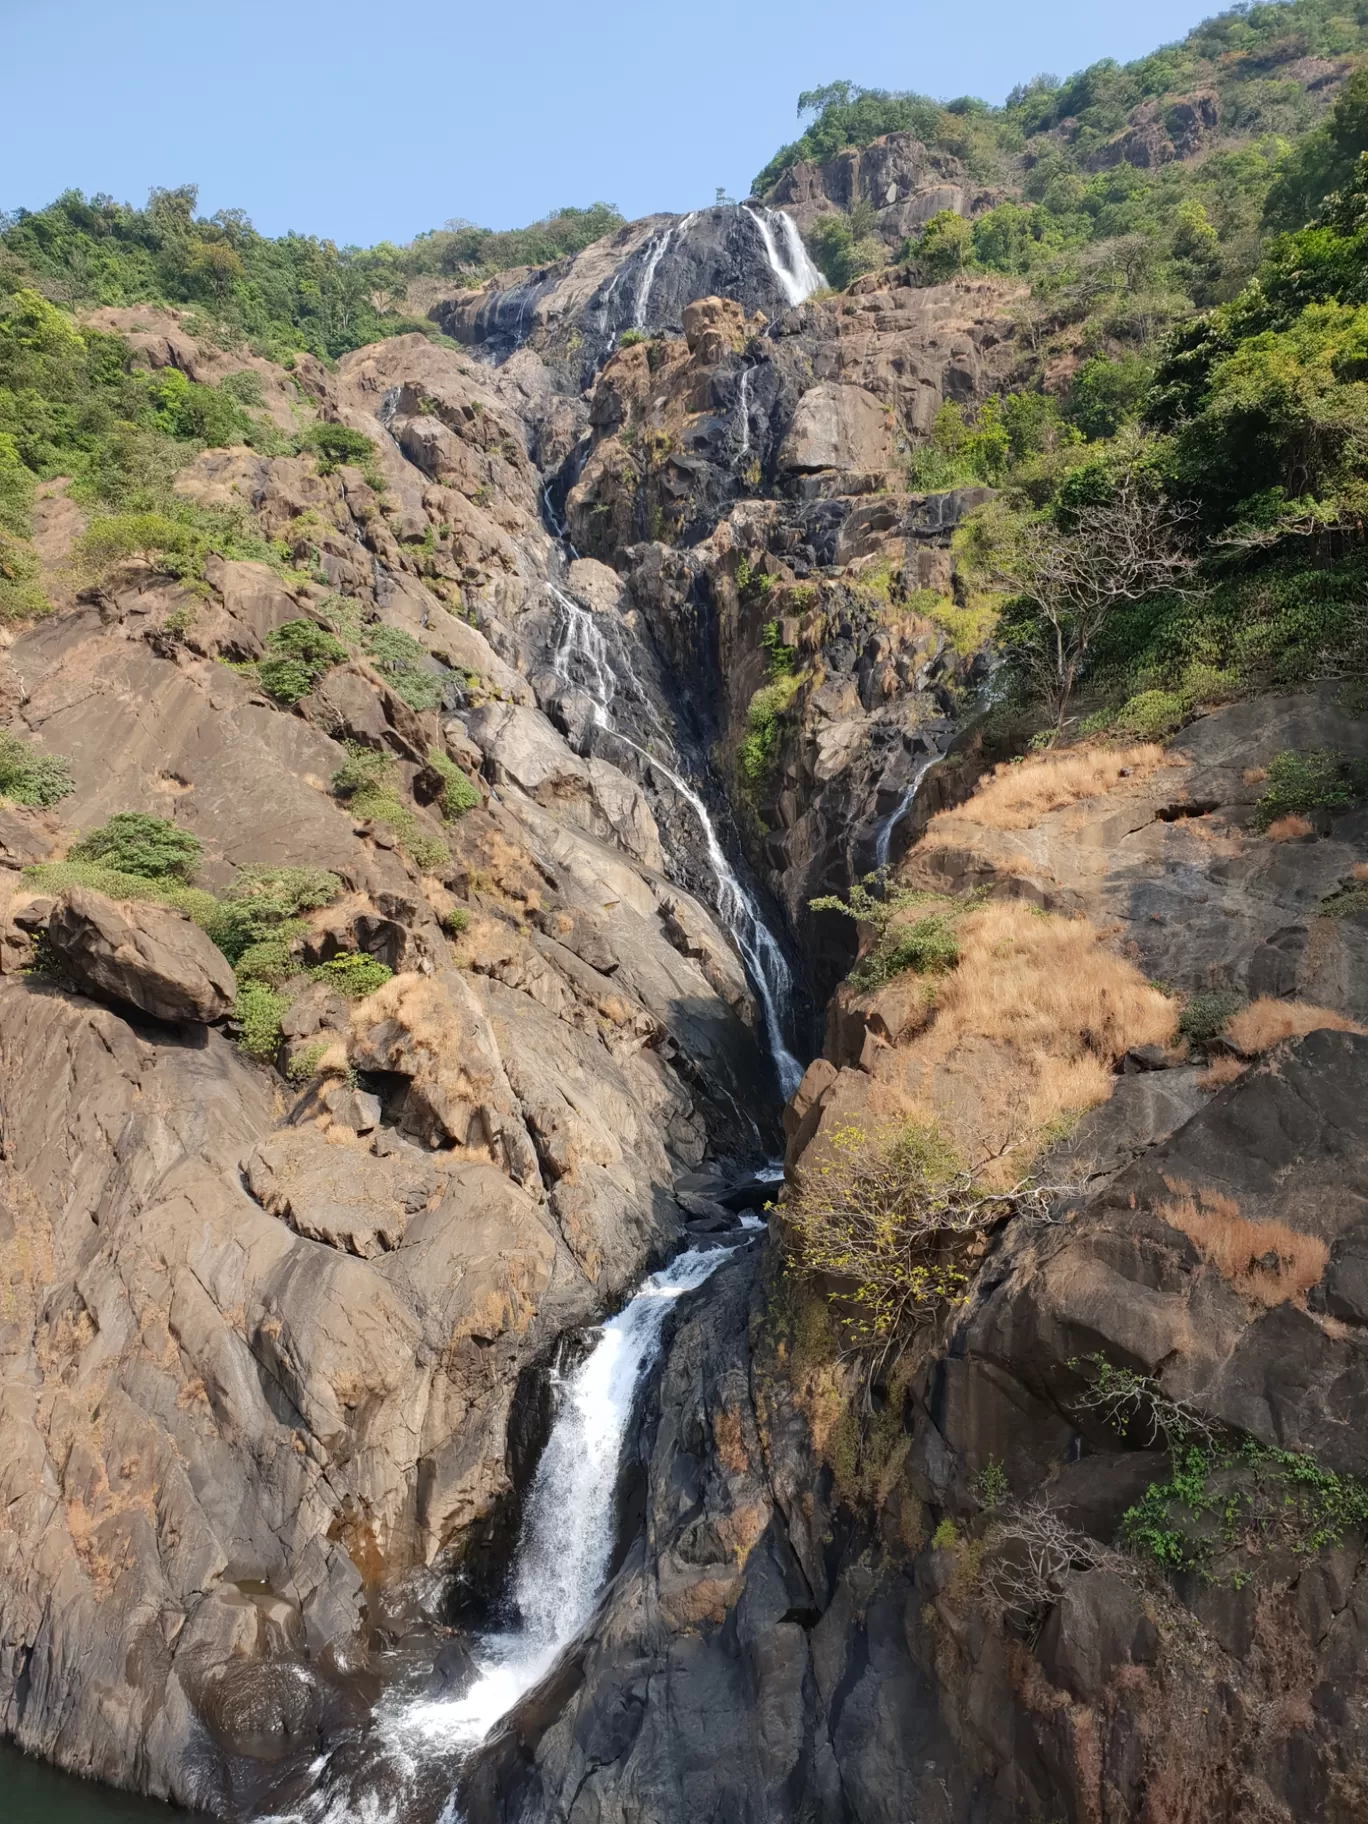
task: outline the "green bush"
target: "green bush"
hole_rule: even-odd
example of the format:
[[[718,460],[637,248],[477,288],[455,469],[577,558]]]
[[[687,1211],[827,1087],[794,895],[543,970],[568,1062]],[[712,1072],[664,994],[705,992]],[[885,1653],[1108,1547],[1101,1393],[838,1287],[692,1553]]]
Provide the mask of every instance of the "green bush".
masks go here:
[[[908,970],[921,974],[944,974],[957,965],[960,954],[953,927],[962,909],[954,909],[929,914],[908,927],[898,930],[881,962],[885,979]]]
[[[435,709],[441,704],[444,692],[444,679],[432,671],[429,654],[414,637],[401,629],[377,624],[366,629],[362,636],[363,647],[380,673],[399,697],[417,712]]]
[[[425,834],[414,810],[399,797],[394,762],[389,756],[356,744],[348,744],[348,758],[332,777],[331,787],[357,818],[385,826],[415,862],[422,868],[436,868],[449,859],[449,852],[441,841]]]
[[[1116,731],[1147,741],[1160,741],[1181,727],[1190,705],[1181,693],[1152,689],[1129,698],[1116,716],[1112,725]]]
[[[1195,993],[1188,998],[1178,1019],[1178,1032],[1200,1051],[1218,1037],[1229,1019],[1247,1005],[1246,997],[1235,989],[1217,989]]]
[[[1267,789],[1259,799],[1256,809],[1256,825],[1262,830],[1286,815],[1304,815],[1319,809],[1336,812],[1349,810],[1368,796],[1368,760],[1322,750],[1301,753],[1286,749],[1269,761]]]
[[[282,1021],[289,1004],[287,997],[260,981],[249,981],[239,985],[233,1017],[237,1028],[239,1045],[248,1055],[265,1062],[274,1061],[283,1039]]]
[[[300,1049],[290,1058],[285,1075],[292,1084],[301,1085],[311,1080],[317,1073],[319,1064],[329,1048],[325,1042],[315,1042]]]
[[[1136,354],[1116,359],[1095,357],[1083,362],[1072,378],[1063,406],[1064,415],[1088,441],[1110,438],[1126,423],[1138,417],[1146,402],[1154,371],[1151,363]]]
[[[371,464],[376,453],[374,442],[363,434],[341,424],[317,421],[298,435],[295,446],[302,452],[310,452],[317,455],[320,473],[331,473],[341,466],[348,465],[365,468]]]
[[[880,269],[888,263],[888,252],[882,240],[864,223],[855,211],[848,214],[827,215],[820,217],[806,237],[806,244],[815,264],[832,287],[841,291],[864,273]]]
[[[70,849],[70,859],[95,862],[117,872],[159,880],[187,880],[202,857],[203,845],[197,836],[169,822],[144,813],[117,813],[104,825],[84,837]]]
[[[392,977],[393,971],[382,962],[368,955],[357,953],[348,953],[333,958],[310,969],[309,973],[313,980],[324,982],[350,999],[360,999],[374,992]]]
[[[1254,1557],[1288,1552],[1303,1558],[1338,1545],[1346,1532],[1368,1528],[1368,1482],[1327,1469],[1310,1456],[1267,1447],[1250,1440],[1234,1447],[1192,1445],[1173,1451],[1169,1480],[1151,1484],[1140,1501],[1124,1513],[1121,1529],[1123,1538],[1170,1570],[1199,1572],[1206,1581],[1240,1584],[1249,1578]]]
[[[470,918],[469,911],[463,907],[454,907],[442,919],[443,925],[449,935],[455,938],[465,934],[469,930]]]
[[[345,661],[349,655],[346,646],[331,633],[311,621],[298,618],[273,629],[266,635],[267,656],[258,662],[256,669],[262,688],[278,702],[291,706],[308,694],[332,666]]]
[[[76,790],[68,762],[60,756],[42,754],[29,747],[10,731],[0,729],[0,797],[20,804],[49,808]]]
[[[243,966],[258,971],[273,964],[265,952],[249,966],[246,961],[249,952],[265,944],[280,941],[282,932],[290,932],[290,942],[304,930],[298,914],[330,904],[342,889],[338,877],[320,868],[256,866],[242,869],[205,924],[209,935],[236,967],[243,958]]]
[[[479,790],[460,767],[450,760],[445,753],[433,747],[428,754],[428,764],[444,779],[444,786],[438,802],[443,815],[448,821],[455,821],[467,812],[478,807],[481,802]]]
[[[643,330],[635,328],[629,328],[621,332],[618,341],[619,348],[626,348],[642,344],[649,340],[648,334]]]
[[[794,701],[801,679],[789,673],[764,686],[754,694],[747,709],[747,733],[739,748],[738,765],[741,778],[749,785],[760,785],[766,780],[777,758],[784,717]]]

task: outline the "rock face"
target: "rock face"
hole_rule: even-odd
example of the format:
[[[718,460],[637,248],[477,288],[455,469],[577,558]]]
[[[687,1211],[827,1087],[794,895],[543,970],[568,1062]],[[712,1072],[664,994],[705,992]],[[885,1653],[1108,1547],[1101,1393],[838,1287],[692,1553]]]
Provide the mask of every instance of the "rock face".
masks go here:
[[[214,944],[187,919],[159,908],[135,904],[119,906],[100,893],[74,887],[64,892],[46,920],[46,938],[59,962],[78,987],[101,998],[109,998],[167,1022],[187,1021],[207,1023],[222,1019],[233,1007],[236,983],[231,966]]]
[[[1368,1301],[1365,814],[1328,815],[1286,843],[1257,830],[1258,771],[1284,748],[1364,754],[1363,727],[1328,688],[1222,708],[1061,796],[1031,758],[1001,788],[1045,787],[1004,809],[972,739],[934,771],[986,670],[950,543],[983,490],[909,491],[904,460],[945,401],[971,405],[1007,383],[1018,360],[1009,280],[916,288],[891,272],[813,302],[791,226],[864,197],[888,236],[981,201],[959,169],[896,136],[788,176],[773,201],[639,223],[563,264],[447,299],[439,319],[472,353],[413,334],[262,382],[282,430],[301,405],[372,440],[367,470],[241,448],[202,451],[176,481],[186,500],[246,514],[290,566],[211,558],[195,591],[139,562],[7,641],[1,682],[17,735],[68,761],[76,789],[52,811],[0,806],[0,1728],[29,1752],[232,1819],[300,1805],[322,1757],[345,1784],[396,1662],[435,1700],[466,1690],[551,1410],[551,1363],[693,1229],[737,1248],[682,1316],[637,1418],[612,1576],[593,1627],[459,1775],[467,1820],[1003,1824],[1360,1817],[1364,1781],[1361,1475]],[[963,1302],[857,1373],[822,1291],[783,1270],[786,1213],[744,1247],[734,1217],[768,1200],[781,1127],[766,1008],[806,1063],[803,961],[828,1012],[825,1041],[782,1117],[791,1187],[840,1133],[933,1118],[967,1159],[1055,1185],[1047,1220],[1012,1215],[983,1236]],[[199,927],[153,904],[120,905],[40,871],[94,825],[125,810],[168,818],[201,842],[200,891],[232,895],[282,867],[333,875],[330,901],[289,922],[278,1026],[250,1030],[232,971]],[[845,980],[859,933],[810,903],[885,865],[921,893],[982,891],[945,977]],[[1213,1460],[1196,1543],[1160,1497],[1172,1410],[1203,1413]],[[329,627],[348,652],[287,707],[255,668],[286,622]],[[992,1578],[1036,1501],[1050,1503],[1048,1587],[1013,1610]],[[1247,1025],[1183,1056],[1170,991],[1249,999]],[[222,375],[173,313],[137,313],[133,361]],[[1130,120],[1118,158],[1160,160],[1154,130],[1199,143],[1212,125],[1198,95],[1187,112]],[[1086,1368],[1100,1360],[1144,1388],[1130,1422],[1109,1425]],[[1219,1531],[1252,1464],[1269,1499],[1239,1539]],[[413,1794],[408,1824],[454,1815],[445,1765]],[[1132,1550],[1122,1516],[1147,1501],[1162,1550]],[[77,520],[49,506],[53,547]]]
[[[642,1439],[645,1514],[590,1640],[563,1674],[553,1704],[527,1703],[461,1789],[467,1816],[481,1821],[643,1815],[845,1820],[1210,1819],[1352,1815],[1368,1745],[1346,1693],[1363,1677],[1363,1519],[1357,1515],[1314,1535],[1278,1531],[1298,1499],[1274,1485],[1262,1520],[1244,1503],[1241,1462],[1292,1463],[1332,1480],[1368,1471],[1360,1433],[1368,1361],[1362,1264],[1368,1134],[1368,1038],[1358,1013],[1360,923],[1316,910],[1367,848],[1361,812],[1341,815],[1285,869],[1286,846],[1254,833],[1241,753],[1263,757],[1294,739],[1363,741],[1329,691],[1220,710],[1189,728],[1161,766],[1139,760],[1109,788],[1049,811],[938,818],[908,862],[911,881],[973,861],[979,883],[1107,922],[1153,968],[1156,945],[1200,985],[1256,983],[1268,930],[1299,915],[1318,930],[1298,954],[1318,956],[1283,992],[1320,996],[1319,1025],[1224,1082],[1143,1046],[1046,1167],[1075,1187],[1067,1220],[1000,1231],[962,1308],[938,1335],[914,1343],[862,1436],[845,1403],[856,1393],[817,1338],[826,1321],[763,1254],[734,1263],[679,1331]],[[822,1129],[907,1107],[915,1067],[955,1009],[947,988],[929,1026],[906,1032],[890,1011],[896,984],[844,1007],[834,1059],[815,1062],[787,1117],[791,1160],[821,1146]],[[1166,1510],[1201,1571],[1115,1545],[1123,1514],[1170,1474],[1162,1435],[1146,1418],[1113,1424],[1089,1396],[1089,1361],[1140,1374],[1237,1446],[1191,1444],[1188,1474],[1217,1459],[1208,1505]],[[1046,1514],[1058,1572],[1013,1619],[991,1580],[1015,1515]],[[958,1088],[960,1121],[988,1121],[994,1076],[981,1028]],[[1183,928],[1151,920],[1154,892],[1183,895]],[[1033,861],[995,874],[988,856],[1009,843]],[[855,1019],[874,1044],[849,1063]],[[1210,1518],[1220,1501],[1238,1518],[1224,1531]]]
[[[720,294],[773,321],[823,283],[782,211],[759,204],[727,204],[677,217],[654,216],[620,230],[616,235],[548,268],[502,274],[477,291],[460,292],[434,306],[432,314],[446,333],[463,342],[480,344],[501,358],[524,346],[535,348],[553,370],[577,386],[586,382],[625,331],[680,333],[686,308],[698,299]]]

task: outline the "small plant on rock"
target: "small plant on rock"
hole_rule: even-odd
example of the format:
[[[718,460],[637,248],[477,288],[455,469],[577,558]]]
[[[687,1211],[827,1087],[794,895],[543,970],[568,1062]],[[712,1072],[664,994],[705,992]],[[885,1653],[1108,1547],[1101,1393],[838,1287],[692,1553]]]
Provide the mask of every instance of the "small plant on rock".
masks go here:
[[[257,663],[257,675],[263,690],[276,701],[288,706],[298,702],[311,691],[331,667],[348,659],[347,647],[330,632],[311,621],[298,618],[270,631],[266,637],[267,656]]]
[[[437,867],[450,858],[443,842],[424,833],[416,813],[399,795],[394,761],[387,755],[356,744],[348,744],[348,758],[332,777],[332,790],[347,803],[356,818],[387,828],[417,864],[425,868]]]
[[[326,983],[349,999],[358,1000],[372,993],[390,979],[393,972],[386,964],[366,954],[350,953],[332,958],[310,969],[309,973],[312,979]]]
[[[18,804],[46,808],[55,804],[76,790],[68,762],[60,756],[42,754],[31,748],[10,731],[4,729],[0,734],[0,797]]]
[[[141,812],[125,812],[111,817],[106,824],[82,838],[69,852],[72,860],[95,862],[117,872],[158,880],[188,880],[203,854],[203,843],[193,834],[165,820]]]

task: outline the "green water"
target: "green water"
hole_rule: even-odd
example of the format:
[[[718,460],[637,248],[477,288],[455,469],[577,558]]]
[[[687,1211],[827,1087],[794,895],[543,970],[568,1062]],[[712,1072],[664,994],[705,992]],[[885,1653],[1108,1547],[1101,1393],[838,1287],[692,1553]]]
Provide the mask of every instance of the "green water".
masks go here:
[[[0,1743],[0,1820],[5,1824],[190,1824],[194,1814],[65,1775]]]

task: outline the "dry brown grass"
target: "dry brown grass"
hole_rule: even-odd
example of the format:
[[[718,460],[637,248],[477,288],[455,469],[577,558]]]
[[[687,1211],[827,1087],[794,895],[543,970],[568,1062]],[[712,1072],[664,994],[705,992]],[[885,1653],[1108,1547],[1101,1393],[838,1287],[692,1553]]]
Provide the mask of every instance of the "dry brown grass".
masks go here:
[[[1363,883],[1368,882],[1368,862],[1354,864],[1350,870],[1350,877],[1353,881]]]
[[[1126,779],[1144,779],[1161,766],[1175,762],[1156,744],[1142,744],[1124,748],[1087,748],[1048,753],[996,767],[966,803],[933,817],[926,833],[929,840],[947,840],[965,824],[1001,830],[1026,829],[1039,823],[1044,816],[1084,799],[1104,795]]]
[[[1315,1030],[1327,1029],[1365,1034],[1364,1027],[1336,1011],[1298,1002],[1261,997],[1228,1018],[1222,1035],[1245,1056],[1255,1056],[1288,1039],[1302,1037]]]
[[[1265,831],[1267,839],[1274,842],[1286,842],[1300,840],[1313,833],[1313,825],[1304,817],[1297,814],[1288,814],[1272,822]]]
[[[1239,1079],[1246,1072],[1247,1064],[1230,1054],[1221,1054],[1214,1058],[1196,1080],[1199,1087],[1208,1093],[1212,1093]]]
[[[1174,1035],[1174,1004],[1148,983],[1134,966],[1107,948],[1101,932],[1086,920],[1040,914],[1017,900],[992,903],[964,918],[959,928],[961,960],[940,995],[935,1024],[1010,1042],[1019,1048],[1056,1050],[1068,1056],[1090,1055],[1110,1068],[1133,1044],[1164,1044]]]
[[[1058,1136],[1061,1121],[1109,1099],[1117,1061],[1133,1045],[1167,1043],[1175,1031],[1175,1005],[1148,984],[1133,965],[1107,947],[1102,934],[1087,921],[1040,914],[1019,901],[1000,901],[968,914],[957,927],[961,962],[940,984],[932,1022],[906,1049],[897,1068],[915,1111],[941,1124],[963,1156],[992,1181],[1018,1175],[1042,1143]]]
[[[1242,781],[1244,785],[1250,787],[1267,782],[1268,772],[1266,768],[1256,766],[1245,769],[1242,775]]]
[[[1188,1235],[1203,1256],[1242,1296],[1268,1309],[1288,1300],[1302,1301],[1324,1272],[1329,1250],[1324,1241],[1276,1221],[1244,1219],[1234,1198],[1209,1188],[1197,1190],[1182,1181],[1166,1180],[1174,1199],[1160,1206],[1157,1213],[1171,1226]]]

